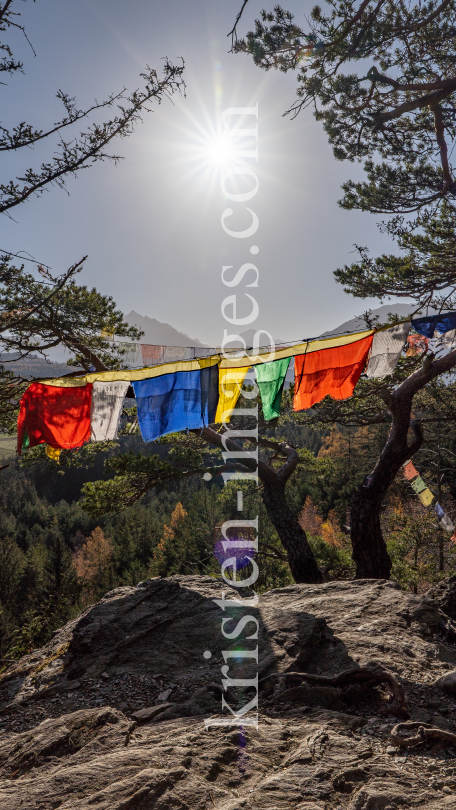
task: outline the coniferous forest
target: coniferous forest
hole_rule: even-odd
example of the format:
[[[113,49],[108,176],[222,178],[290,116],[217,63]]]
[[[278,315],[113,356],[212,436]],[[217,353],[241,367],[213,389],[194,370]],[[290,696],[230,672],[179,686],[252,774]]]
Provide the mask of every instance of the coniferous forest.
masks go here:
[[[235,493],[241,485],[236,481],[223,486],[221,475],[208,482],[201,476],[153,488],[143,498],[121,512],[94,516],[84,507],[84,485],[113,477],[104,464],[121,453],[143,453],[167,458],[166,444],[144,445],[139,435],[123,436],[106,451],[77,466],[54,463],[42,454],[32,462],[12,459],[2,471],[0,541],[1,651],[3,659],[14,659],[47,641],[56,629],[112,589],[122,585],[136,585],[147,578],[175,574],[207,574],[220,578],[220,563],[213,551],[223,521],[236,518]],[[287,415],[283,425],[283,436],[299,445],[300,463],[287,485],[287,498],[306,533],[325,580],[354,578],[349,531],[349,507],[355,491],[372,467],[388,427],[360,428],[330,426],[304,427],[294,415]],[[392,578],[404,589],[420,594],[432,585],[456,573],[456,547],[449,534],[440,527],[434,511],[424,508],[403,476],[399,475],[389,492],[382,514],[382,527],[392,562]],[[259,592],[293,583],[284,551],[255,484],[243,483],[245,516],[250,519],[259,514],[261,534]],[[441,501],[451,515],[456,494],[456,470],[451,458],[456,450],[456,427],[445,425],[445,442],[442,448],[441,425],[435,424],[425,446],[413,460],[432,489],[441,486]],[[436,481],[438,469],[443,482]]]

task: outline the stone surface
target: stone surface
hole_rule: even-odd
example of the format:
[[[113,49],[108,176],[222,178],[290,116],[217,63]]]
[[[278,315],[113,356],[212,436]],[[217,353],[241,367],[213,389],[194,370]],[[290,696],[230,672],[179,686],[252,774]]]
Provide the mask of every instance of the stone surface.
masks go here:
[[[452,695],[456,695],[456,670],[449,673],[440,678],[436,681],[436,685],[440,686],[447,693]]]
[[[428,597],[432,598],[435,602],[452,620],[456,621],[456,577],[454,576],[447,580],[439,583],[431,588],[428,592]]]
[[[403,684],[410,718],[456,732],[456,697],[441,690],[440,678],[456,669],[456,630],[430,593],[422,599],[380,581],[339,582],[315,586],[296,585],[262,594],[257,607],[223,608],[212,600],[235,595],[211,577],[176,577],[147,581],[142,588],[118,588],[55,634],[49,644],[6,669],[0,677],[0,807],[12,810],[198,810],[380,810],[456,808],[456,750],[431,745],[414,747],[406,756],[390,744],[389,733],[397,718],[390,716],[387,688],[365,690],[355,686],[342,689],[309,683],[286,686],[285,672],[334,675],[351,668],[382,664]],[[222,695],[233,706],[235,697],[233,685],[223,694],[221,666],[229,665],[229,677],[259,673],[259,728],[211,727],[205,731],[204,719],[227,716],[222,710]],[[230,651],[252,650],[258,645],[258,663],[225,655]],[[235,631],[239,617],[247,614],[258,621],[251,620],[237,637]],[[137,725],[137,715],[158,708],[160,713]],[[168,690],[171,698],[167,706],[155,707],[159,696]],[[225,638],[221,631],[221,620],[233,618],[224,624]]]
[[[145,722],[155,717],[159,714],[166,709],[170,707],[170,703],[162,703],[155,706],[144,708],[132,713],[132,718],[140,722]]]

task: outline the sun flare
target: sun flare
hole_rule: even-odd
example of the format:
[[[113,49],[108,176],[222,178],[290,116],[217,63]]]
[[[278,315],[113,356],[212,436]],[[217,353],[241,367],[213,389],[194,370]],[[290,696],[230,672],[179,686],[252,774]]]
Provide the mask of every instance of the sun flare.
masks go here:
[[[207,140],[204,150],[207,156],[207,160],[211,163],[217,165],[223,165],[228,163],[235,158],[235,150],[231,139],[227,136],[216,136]]]

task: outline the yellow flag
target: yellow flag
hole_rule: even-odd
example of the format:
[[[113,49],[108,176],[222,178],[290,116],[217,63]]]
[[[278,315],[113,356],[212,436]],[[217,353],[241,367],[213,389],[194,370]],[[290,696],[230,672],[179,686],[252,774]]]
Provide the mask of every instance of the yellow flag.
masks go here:
[[[250,366],[241,368],[229,369],[219,368],[219,399],[215,419],[215,423],[229,422],[234,408],[236,404],[247,372]]]
[[[61,451],[61,449],[59,448],[54,448],[49,445],[46,445],[46,454],[50,459],[54,460],[58,463],[60,463],[59,459]]]
[[[421,492],[418,496],[424,506],[430,506],[433,500],[434,500],[434,496],[431,491],[427,488]]]

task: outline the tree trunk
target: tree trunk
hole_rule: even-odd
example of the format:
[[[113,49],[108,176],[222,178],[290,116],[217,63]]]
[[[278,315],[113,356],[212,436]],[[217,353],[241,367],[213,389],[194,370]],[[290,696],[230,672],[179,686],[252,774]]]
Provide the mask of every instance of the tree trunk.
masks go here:
[[[286,500],[285,491],[285,482],[276,476],[276,481],[263,481],[263,489],[262,498],[270,519],[273,524],[286,551],[289,565],[294,579],[298,583],[319,583],[323,581],[323,576],[319,569],[303,528],[299,524],[297,516],[292,512]]]
[[[356,564],[356,578],[388,579],[391,571],[391,562],[381,530],[380,519],[382,502],[400,467],[421,447],[423,439],[421,428],[411,417],[412,397],[397,398],[393,396],[389,404],[392,415],[392,425],[390,433],[380,458],[371,474],[367,476],[354,497],[351,510],[351,537],[353,552],[353,559]],[[415,438],[410,447],[407,442],[409,427],[414,431]]]
[[[370,488],[363,487],[358,490],[352,502],[351,515],[351,539],[353,551],[353,559],[356,564],[356,578],[381,579],[389,579],[391,568],[391,560],[388,553],[385,541],[382,534],[380,522],[380,511],[383,497],[363,490]]]
[[[287,556],[292,575],[297,583],[319,583],[324,581],[305,533],[287,502],[285,492],[286,483],[296,468],[299,460],[297,450],[286,442],[274,442],[263,437],[258,438],[258,445],[279,452],[286,460],[282,467],[276,472],[270,465],[261,460],[245,458],[241,446],[226,435],[218,433],[209,427],[201,429],[200,436],[212,444],[230,452],[230,467],[234,461],[237,468],[256,472],[263,486],[262,498],[269,517],[276,529]],[[240,464],[235,463],[237,452],[243,458]]]

